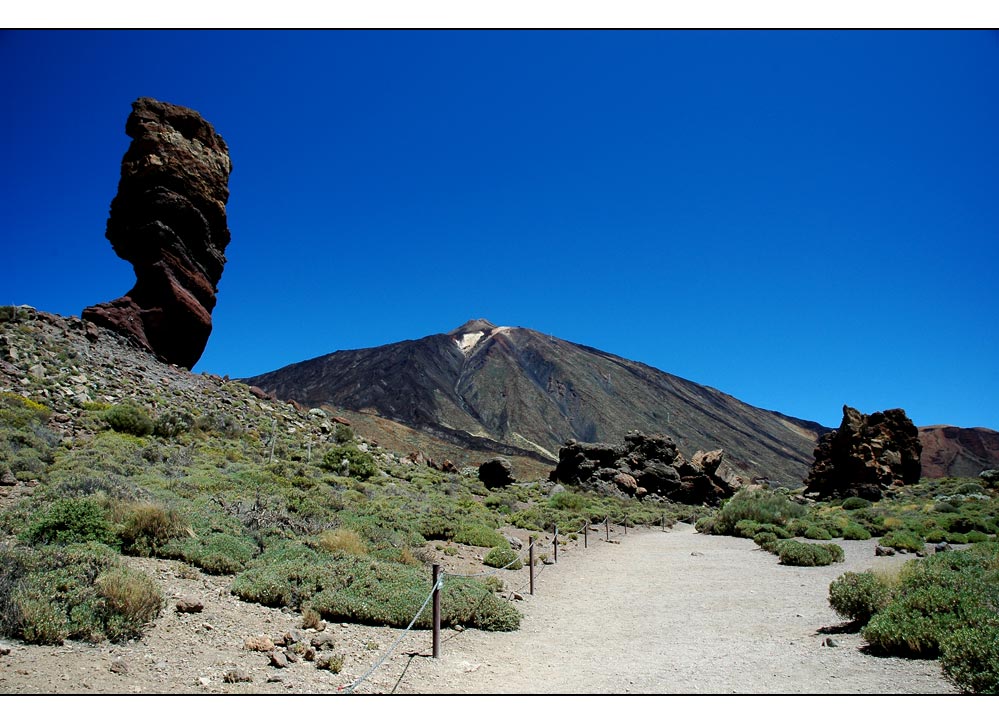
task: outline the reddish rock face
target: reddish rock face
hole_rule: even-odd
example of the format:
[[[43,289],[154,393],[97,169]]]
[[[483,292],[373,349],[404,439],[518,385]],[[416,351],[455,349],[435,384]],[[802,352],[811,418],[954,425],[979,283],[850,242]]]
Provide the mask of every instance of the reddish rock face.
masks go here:
[[[118,256],[132,263],[137,277],[135,286],[122,298],[84,309],[81,317],[132,338],[136,343],[170,363],[191,368],[203,353],[212,327],[211,316],[225,261],[224,251],[230,240],[225,211],[231,162],[225,142],[196,111],[144,97],[134,103],[125,131],[133,140],[122,161],[122,171],[117,195],[112,202],[106,234]]]

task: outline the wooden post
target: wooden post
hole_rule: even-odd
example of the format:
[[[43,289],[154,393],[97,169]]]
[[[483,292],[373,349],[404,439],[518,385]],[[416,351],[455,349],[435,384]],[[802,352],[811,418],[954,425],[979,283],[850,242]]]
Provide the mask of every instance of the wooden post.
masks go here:
[[[534,543],[535,539],[533,535],[529,537],[529,567],[530,595],[534,595]]]
[[[583,527],[584,539],[584,549],[588,548],[588,531],[589,521],[586,521]]]
[[[554,563],[557,563],[558,557],[558,527],[559,526],[555,525],[554,530],[553,547]]]
[[[664,512],[662,520],[662,529],[664,533],[666,530],[666,515]]]
[[[606,539],[609,543],[610,540],[609,527],[609,517],[605,519],[605,527]]]
[[[435,562],[432,566],[432,573],[434,589],[433,591],[432,606],[433,646],[433,658],[437,659],[440,658],[440,641],[441,619],[441,603],[439,582],[441,565]]]
[[[627,535],[628,525],[628,521],[626,516],[623,521],[624,535]]]

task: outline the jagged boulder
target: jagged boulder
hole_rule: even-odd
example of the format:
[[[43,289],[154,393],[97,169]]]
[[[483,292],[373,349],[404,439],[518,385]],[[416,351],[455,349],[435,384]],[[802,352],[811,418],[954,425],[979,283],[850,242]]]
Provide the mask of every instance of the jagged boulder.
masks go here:
[[[893,409],[866,415],[844,405],[842,422],[839,428],[822,436],[815,450],[815,459],[805,483],[805,496],[819,499],[859,497],[874,501],[881,499],[890,486],[918,483],[921,473],[920,457],[922,449],[917,428],[902,409]]]
[[[724,462],[724,451],[697,452],[690,461],[685,460],[670,436],[633,432],[626,435],[623,445],[578,442],[570,439],[560,450],[558,466],[549,475],[551,482],[569,483],[585,488],[618,495],[640,497],[654,495],[689,504],[715,504],[732,495],[744,482]]]
[[[126,123],[126,132],[133,140],[124,156],[117,195],[113,200],[105,234],[118,256],[134,265],[136,285],[124,297],[83,309],[82,318],[125,335],[165,361],[190,369],[202,355],[212,328],[211,314],[216,302],[217,287],[226,260],[223,254],[230,240],[225,209],[231,165],[227,144],[196,111],[149,98],[138,98]]]

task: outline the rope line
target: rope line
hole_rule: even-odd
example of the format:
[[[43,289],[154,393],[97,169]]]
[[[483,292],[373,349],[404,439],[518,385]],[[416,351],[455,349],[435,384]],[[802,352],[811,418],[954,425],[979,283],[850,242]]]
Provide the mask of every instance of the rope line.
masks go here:
[[[436,590],[443,589],[443,584],[444,576],[439,574],[438,579],[432,587],[426,599],[410,623],[393,644],[386,652],[366,673],[345,689],[343,693],[348,694],[352,694],[359,684],[366,680],[394,651],[409,632],[415,623],[431,600]]]

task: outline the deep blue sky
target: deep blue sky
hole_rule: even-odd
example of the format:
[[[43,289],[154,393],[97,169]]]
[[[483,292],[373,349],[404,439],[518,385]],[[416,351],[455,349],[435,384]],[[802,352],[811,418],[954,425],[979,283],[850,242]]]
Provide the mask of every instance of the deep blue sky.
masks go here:
[[[836,426],[845,402],[865,412],[903,406],[917,424],[999,427],[999,36],[991,32],[569,32],[417,31],[262,32],[23,31],[0,33],[3,111],[0,115],[2,254],[1,300],[68,315],[125,293],[135,280],[130,265],[116,257],[102,234],[128,140],[123,127],[133,99],[144,95],[192,107],[210,120],[229,144],[234,166],[228,210],[232,238],[208,348],[195,369],[243,377],[340,349],[367,347],[448,331],[472,317],[534,329],[640,361],[734,395],[747,403]]]

